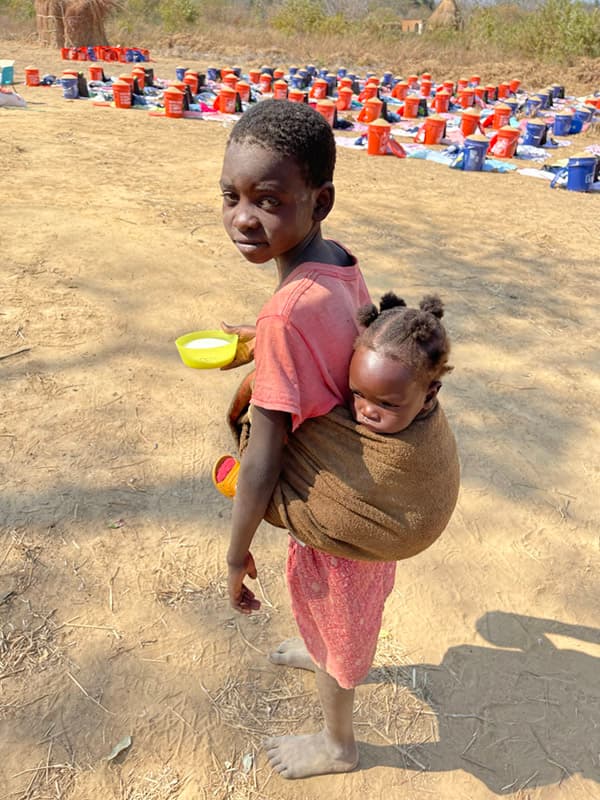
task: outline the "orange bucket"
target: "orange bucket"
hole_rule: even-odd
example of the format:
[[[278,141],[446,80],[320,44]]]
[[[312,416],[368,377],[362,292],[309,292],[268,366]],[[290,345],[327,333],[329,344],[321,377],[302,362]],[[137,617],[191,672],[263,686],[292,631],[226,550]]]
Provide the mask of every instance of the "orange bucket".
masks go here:
[[[287,99],[288,90],[288,86],[286,82],[282,80],[277,80],[273,85],[273,99]]]
[[[478,98],[483,102],[485,101],[486,91],[485,87],[479,85],[474,88],[474,93],[476,98]]]
[[[472,107],[473,103],[475,94],[473,88],[463,88],[458,90],[458,96],[459,104],[464,108]]]
[[[248,102],[250,98],[250,86],[247,82],[243,81],[238,81],[236,89],[240,96],[241,102]]]
[[[421,96],[428,98],[431,94],[432,84],[431,80],[423,80],[422,78],[420,86],[420,92]]]
[[[235,113],[236,99],[236,91],[227,85],[223,84],[221,87],[219,95],[218,110],[222,113],[229,114]]]
[[[337,107],[339,111],[345,111],[350,109],[352,101],[353,93],[352,89],[348,87],[341,87],[338,93]]]
[[[376,97],[372,97],[367,100],[358,115],[357,119],[361,122],[370,123],[379,118],[384,103]]]
[[[434,115],[425,119],[424,123],[420,127],[414,139],[415,142],[421,142],[427,145],[439,145],[444,134],[446,124],[443,118]]]
[[[293,88],[289,90],[288,96],[288,100],[292,102],[304,102],[304,98],[305,96],[304,91],[296,88]]]
[[[465,89],[468,87],[469,83],[468,79],[464,78],[460,78],[457,82],[457,87],[458,91]]]
[[[353,85],[353,80],[348,77],[344,77],[339,81],[340,88],[347,88],[352,89]]]
[[[418,77],[419,76],[412,74],[408,76],[406,80],[410,89],[416,86],[418,82]]]
[[[317,100],[316,109],[328,122],[331,127],[333,127],[335,115],[336,106],[334,102],[328,99]]]
[[[128,83],[128,84],[132,90],[133,86],[134,79],[132,75],[121,74],[118,79],[119,81]]]
[[[89,66],[89,75],[90,81],[99,81],[99,82],[103,81],[103,68],[100,66]]]
[[[258,69],[251,69],[253,70],[249,70],[249,77],[250,81],[254,84],[258,84],[260,80],[261,76],[261,71]]]
[[[28,86],[38,86],[40,82],[40,78],[39,69],[32,67],[28,67],[24,69],[25,79],[25,84]]]
[[[498,84],[498,93],[497,95],[498,99],[503,99],[509,97],[510,93],[510,84],[505,82]]]
[[[516,93],[520,87],[521,83],[522,82],[518,79],[512,79],[509,84],[510,91],[511,93],[516,94]]]
[[[520,129],[509,126],[502,126],[490,141],[489,154],[501,158],[511,158],[515,155],[520,134]]]
[[[446,91],[452,96],[454,92],[454,82],[450,80],[445,80],[442,85],[445,91]]]
[[[506,104],[499,103],[495,106],[494,110],[492,127],[497,130],[508,125],[513,110]]]
[[[118,108],[125,109],[130,108],[132,103],[131,94],[131,87],[127,82],[118,80],[112,84],[113,92],[113,97],[115,105]]]
[[[463,111],[460,123],[460,129],[464,136],[468,136],[476,132],[479,128],[480,113],[478,109],[470,108]]]
[[[391,124],[382,119],[378,119],[368,125],[368,136],[367,151],[369,155],[386,155],[391,133]]]
[[[271,93],[272,79],[271,75],[267,73],[260,74],[259,85],[259,90],[264,94]]]
[[[176,81],[171,82],[170,86],[174,88],[176,88],[183,93],[185,93],[186,89],[186,84],[182,81],[174,80]]]
[[[408,83],[405,81],[400,81],[393,87],[392,92],[392,97],[403,101],[406,97],[408,92]]]
[[[449,109],[450,95],[447,91],[442,89],[443,90],[438,91],[434,98],[433,103],[434,108],[437,113],[447,113]]]
[[[413,95],[408,95],[404,101],[403,117],[408,118],[415,118],[418,116],[418,112],[420,101],[420,97]]]
[[[472,75],[470,79],[470,84],[474,86],[478,86],[479,85],[481,81],[481,77],[478,75]]]
[[[184,76],[183,82],[187,86],[189,86],[190,90],[193,95],[197,94],[198,88],[198,73],[191,71],[187,71]]]
[[[309,94],[310,97],[316,100],[325,99],[327,95],[328,89],[328,84],[326,80],[320,78],[315,80],[310,89]]]
[[[426,81],[432,82],[432,74],[427,72],[428,73],[422,73],[421,76],[421,82]]]
[[[132,71],[132,77],[137,80],[138,86],[142,92],[145,87],[145,70],[142,68],[137,68]]]
[[[378,88],[376,84],[372,83],[367,83],[363,89],[359,96],[359,101],[364,102],[369,99],[377,96]]]
[[[222,77],[222,83],[228,86],[233,89],[236,89],[238,81],[237,75],[232,71]],[[187,72],[186,75],[187,77]],[[185,81],[185,76],[184,79]]]
[[[283,69],[278,68],[278,69],[274,69],[273,76],[276,81],[279,80],[283,79],[285,75],[285,73]]]
[[[172,86],[165,90],[164,94],[165,116],[173,118],[181,118],[183,115],[183,100],[184,96],[182,91]]]

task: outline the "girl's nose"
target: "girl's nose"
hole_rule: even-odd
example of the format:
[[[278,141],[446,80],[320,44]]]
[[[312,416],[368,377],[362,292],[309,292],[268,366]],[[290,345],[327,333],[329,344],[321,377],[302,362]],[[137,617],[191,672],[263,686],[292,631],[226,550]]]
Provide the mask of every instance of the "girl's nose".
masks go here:
[[[234,224],[237,229],[241,231],[253,229],[257,228],[259,224],[255,211],[254,206],[250,203],[240,200],[235,208],[234,220]]]

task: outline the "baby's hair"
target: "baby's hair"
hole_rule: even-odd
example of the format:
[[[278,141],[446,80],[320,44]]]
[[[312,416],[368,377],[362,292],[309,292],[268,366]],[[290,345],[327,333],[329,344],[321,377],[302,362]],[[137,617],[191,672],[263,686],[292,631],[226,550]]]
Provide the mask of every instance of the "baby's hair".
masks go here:
[[[265,100],[259,102],[244,113],[234,127],[227,143],[244,143],[255,144],[294,159],[300,168],[307,183],[312,188],[318,188],[333,178],[336,156],[335,141],[331,127],[323,116],[306,104],[280,100]]]
[[[364,306],[358,311],[357,320],[365,329],[356,340],[355,347],[365,347],[412,367],[429,382],[436,380],[454,368],[447,364],[450,353],[450,341],[441,320],[444,313],[443,303],[437,295],[426,295],[421,301],[418,309],[407,307],[405,301],[390,291],[381,298],[379,309],[373,304]]]

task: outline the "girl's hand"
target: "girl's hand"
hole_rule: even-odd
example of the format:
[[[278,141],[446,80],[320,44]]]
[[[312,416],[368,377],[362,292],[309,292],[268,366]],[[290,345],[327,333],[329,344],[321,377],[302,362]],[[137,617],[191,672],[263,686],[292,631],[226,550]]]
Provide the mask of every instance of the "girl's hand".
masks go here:
[[[255,580],[257,576],[257,572],[253,556],[248,551],[241,565],[228,564],[228,592],[231,606],[240,613],[248,615],[252,612],[260,609],[261,604],[254,594],[243,582],[246,575]]]
[[[226,370],[241,366],[250,363],[254,358],[254,353],[256,333],[256,325],[231,325],[225,322],[221,322],[221,327],[226,333],[238,335],[238,341],[236,353],[233,361],[220,369]]]

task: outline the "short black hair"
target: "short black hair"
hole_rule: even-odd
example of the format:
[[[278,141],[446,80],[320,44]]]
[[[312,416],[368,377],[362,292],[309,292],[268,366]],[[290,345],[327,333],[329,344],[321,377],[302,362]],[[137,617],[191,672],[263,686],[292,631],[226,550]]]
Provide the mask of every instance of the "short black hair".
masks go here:
[[[234,143],[248,143],[258,145],[294,159],[300,168],[307,183],[312,188],[318,188],[328,181],[332,181],[335,166],[336,154],[335,141],[331,127],[324,117],[305,103],[269,99],[258,102],[245,112],[235,125],[228,140],[228,145]]]
[[[429,382],[440,378],[453,369],[448,363],[450,352],[450,340],[441,321],[444,314],[444,306],[438,295],[426,295],[421,301],[418,308],[407,308],[405,301],[392,292],[387,292],[381,299],[379,310],[373,303],[359,309],[357,316],[358,323],[365,328],[355,342],[355,348],[362,346],[412,367]]]

